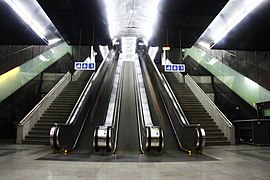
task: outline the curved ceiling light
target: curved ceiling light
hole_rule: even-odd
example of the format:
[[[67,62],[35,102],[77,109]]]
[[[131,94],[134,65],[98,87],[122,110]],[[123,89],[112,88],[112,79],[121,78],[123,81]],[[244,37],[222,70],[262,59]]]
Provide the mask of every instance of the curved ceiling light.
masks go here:
[[[249,14],[265,0],[230,0],[224,7],[221,11],[211,23],[204,32],[195,43],[207,48],[211,48],[218,43],[236,26]]]
[[[111,39],[117,38],[118,39],[122,37],[136,37],[140,39],[148,41],[151,38],[157,17],[157,15],[159,0],[114,0],[115,1],[109,0],[104,0],[106,5],[107,18],[108,20]]]
[[[18,0],[4,0],[20,18],[38,35],[46,44],[50,45],[59,41],[63,39],[62,38],[60,34],[52,23],[51,21],[43,10],[40,6],[36,0],[30,0],[26,1]]]

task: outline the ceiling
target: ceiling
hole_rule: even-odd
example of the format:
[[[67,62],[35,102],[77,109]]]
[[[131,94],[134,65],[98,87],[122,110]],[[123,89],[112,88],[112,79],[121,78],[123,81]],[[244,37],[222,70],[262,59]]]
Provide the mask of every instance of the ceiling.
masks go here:
[[[158,16],[157,27],[155,28],[153,37],[150,39],[149,44],[155,46],[186,47],[191,47],[196,41],[215,17],[229,0],[160,0],[160,4],[158,8]],[[110,44],[110,36],[108,28],[107,16],[105,10],[105,2],[101,0],[38,0],[37,1],[49,17],[67,43],[73,45],[88,45],[93,43],[101,45],[105,45]],[[255,13],[239,25],[240,27],[228,34],[227,38],[214,47],[216,48],[225,49],[270,50],[270,43],[267,43],[270,38],[270,26],[269,22],[270,16],[270,2],[268,1],[265,6],[261,7],[259,13]],[[3,1],[0,1],[0,44],[44,44],[44,42],[37,37],[12,11]]]

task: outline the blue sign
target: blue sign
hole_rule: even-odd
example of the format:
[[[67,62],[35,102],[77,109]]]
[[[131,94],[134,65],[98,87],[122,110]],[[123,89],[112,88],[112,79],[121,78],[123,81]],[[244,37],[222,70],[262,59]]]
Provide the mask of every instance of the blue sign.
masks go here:
[[[95,63],[93,62],[75,62],[74,69],[77,70],[95,70]]]
[[[165,67],[165,72],[185,72],[185,65],[183,64],[166,64]]]
[[[165,65],[165,71],[171,71],[171,67],[172,69],[171,65]]]

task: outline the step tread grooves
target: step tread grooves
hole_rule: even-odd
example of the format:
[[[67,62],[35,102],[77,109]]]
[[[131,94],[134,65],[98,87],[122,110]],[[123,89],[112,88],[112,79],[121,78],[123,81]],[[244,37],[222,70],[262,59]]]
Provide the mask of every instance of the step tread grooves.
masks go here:
[[[49,135],[51,127],[56,123],[60,124],[64,124],[67,120],[72,110],[81,94],[82,91],[85,85],[85,82],[81,82],[71,81],[59,94],[48,108],[30,131],[23,141],[23,144],[32,144],[49,145]]]
[[[179,83],[179,81],[172,75],[168,73],[165,74],[165,75],[179,103],[182,108],[182,109],[190,123],[191,124],[200,124],[201,127],[204,128],[206,135],[206,145],[225,145],[229,144],[229,142],[214,121],[207,112],[203,106],[187,85],[183,83]]]

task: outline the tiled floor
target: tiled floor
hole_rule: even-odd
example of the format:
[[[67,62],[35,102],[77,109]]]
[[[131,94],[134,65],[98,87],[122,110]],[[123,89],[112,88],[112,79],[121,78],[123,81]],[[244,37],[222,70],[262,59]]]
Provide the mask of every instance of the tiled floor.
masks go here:
[[[176,179],[191,180],[195,179],[202,180],[227,180],[231,179],[242,180],[270,180],[270,147],[262,147],[245,145],[205,147],[204,154],[217,160],[206,161],[191,161],[169,162],[144,162],[140,163],[118,162],[100,162],[62,161],[36,160],[52,152],[48,146],[21,145],[9,144],[1,144],[0,149],[0,179],[7,180],[12,179],[34,180],[45,179],[49,180],[58,179],[106,179],[128,180],[129,179],[145,179],[149,180],[166,179]]]

